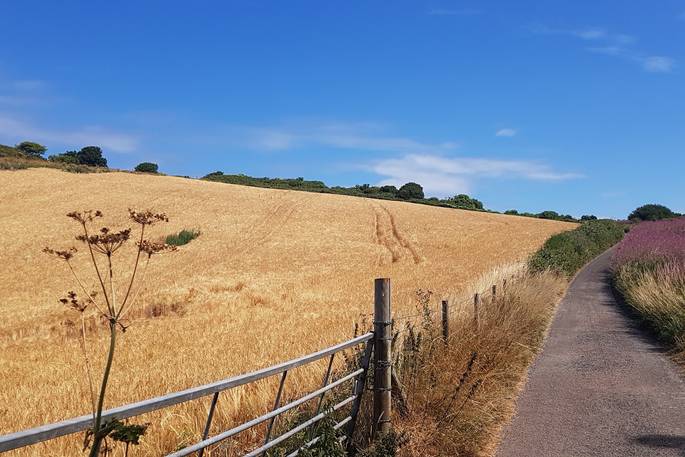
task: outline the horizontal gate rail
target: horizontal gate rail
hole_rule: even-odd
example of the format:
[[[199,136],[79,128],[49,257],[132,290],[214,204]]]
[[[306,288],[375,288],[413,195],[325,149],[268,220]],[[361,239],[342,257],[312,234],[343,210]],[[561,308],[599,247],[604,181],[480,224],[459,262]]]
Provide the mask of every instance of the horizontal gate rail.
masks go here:
[[[303,357],[235,377],[138,402],[104,411],[102,415],[103,422],[115,419],[125,419],[191,401],[270,377],[311,363],[339,352],[365,343],[369,345],[373,343],[373,333],[367,333],[357,337]],[[93,415],[85,415],[76,418],[0,436],[0,453],[86,430],[93,426]],[[227,432],[223,434],[234,432],[230,436],[265,421],[318,396],[343,383],[359,376],[364,377],[364,367],[299,399]],[[320,420],[329,413],[325,412],[317,415],[300,425],[251,452],[248,456],[255,456],[281,442]],[[359,398],[359,394],[355,394],[335,405],[333,411]],[[201,442],[213,441],[197,449],[201,449],[219,440],[213,437]],[[172,455],[188,455],[188,453],[177,453]]]
[[[302,404],[317,397],[323,393],[328,391],[360,375],[365,370],[359,369],[336,381],[301,398],[279,408],[245,423],[188,447],[167,456],[170,457],[180,457],[189,455],[202,449],[231,437],[239,433],[262,423]],[[350,398],[357,398],[355,396]]]

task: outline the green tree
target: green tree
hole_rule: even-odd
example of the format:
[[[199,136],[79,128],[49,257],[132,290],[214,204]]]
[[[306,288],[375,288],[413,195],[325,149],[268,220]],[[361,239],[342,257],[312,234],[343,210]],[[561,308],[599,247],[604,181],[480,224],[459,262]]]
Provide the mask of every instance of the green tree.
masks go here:
[[[146,162],[141,162],[143,163],[139,163],[135,168],[135,171],[139,172],[150,173],[158,173],[158,166],[156,163]]]
[[[515,209],[510,209],[512,210],[508,210],[503,214],[512,215],[519,215],[519,212]]]
[[[593,215],[582,215],[580,220],[583,221],[597,220],[597,217]]]
[[[38,143],[28,141],[24,141],[16,145],[15,147],[24,154],[30,157],[41,158],[43,154],[47,151],[46,147]]]
[[[49,161],[64,163],[75,164],[79,163],[78,155],[78,151],[67,151],[60,154],[54,155],[50,155],[48,158]]]
[[[380,187],[380,191],[385,193],[389,193],[393,195],[396,195],[398,192],[398,188],[393,185],[385,185]]]
[[[555,220],[560,218],[561,217],[557,212],[548,210],[537,214],[537,217],[544,219],[550,219]]]
[[[640,221],[652,221],[673,218],[679,215],[663,205],[657,204],[646,204],[634,210],[628,217],[628,219],[635,222]]]
[[[449,203],[460,208],[467,209],[472,209],[483,210],[483,203],[480,201],[465,194],[460,194],[449,198],[447,201]]]
[[[86,146],[77,153],[78,163],[85,165],[101,167],[107,167],[107,160],[103,156],[101,148],[96,146]]]
[[[422,186],[418,184],[413,182],[409,182],[400,187],[397,194],[398,197],[404,200],[420,199],[424,199],[424,192]]]

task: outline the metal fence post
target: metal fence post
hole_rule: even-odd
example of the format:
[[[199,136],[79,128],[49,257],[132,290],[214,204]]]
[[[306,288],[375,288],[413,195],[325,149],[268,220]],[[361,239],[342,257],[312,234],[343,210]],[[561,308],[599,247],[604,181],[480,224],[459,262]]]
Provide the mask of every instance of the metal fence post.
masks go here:
[[[373,434],[374,438],[391,430],[391,397],[392,383],[391,362],[392,358],[391,353],[392,334],[391,323],[391,297],[390,278],[377,278],[375,282],[374,323],[374,390],[373,413]]]
[[[444,343],[448,345],[449,333],[449,300],[442,300],[442,331]]]

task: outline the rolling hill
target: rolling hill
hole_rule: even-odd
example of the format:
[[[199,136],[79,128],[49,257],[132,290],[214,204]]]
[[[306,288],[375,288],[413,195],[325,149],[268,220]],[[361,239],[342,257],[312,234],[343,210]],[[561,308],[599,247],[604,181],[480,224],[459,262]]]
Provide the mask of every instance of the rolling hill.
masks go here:
[[[79,227],[64,215],[72,210],[99,209],[104,213],[104,222],[114,227],[129,227],[127,208],[152,209],[167,213],[171,222],[155,228],[160,239],[183,228],[200,230],[200,236],[177,251],[153,259],[139,303],[118,352],[108,401],[113,406],[211,381],[294,357],[349,337],[361,315],[371,313],[373,278],[390,277],[393,282],[393,306],[397,312],[413,312],[416,288],[431,289],[438,298],[462,293],[481,275],[497,266],[525,259],[551,235],[576,226],[569,223],[335,195],[258,188],[181,178],[123,173],[76,174],[50,169],[0,171],[0,225],[4,239],[1,255],[0,312],[3,322],[0,332],[0,383],[0,434],[88,412],[86,379],[80,373],[84,365],[75,332],[78,318],[57,301],[74,286],[65,265],[41,252],[43,247],[70,247]],[[94,323],[89,327],[91,351],[102,352],[98,341],[105,336]],[[78,448],[78,441],[62,440],[64,456]],[[85,275],[85,253],[78,252],[74,263]],[[132,262],[126,255],[120,267],[126,272]],[[179,428],[170,427],[165,433],[180,437]],[[238,395],[231,400],[238,406],[244,399]],[[12,455],[31,455],[29,449]]]

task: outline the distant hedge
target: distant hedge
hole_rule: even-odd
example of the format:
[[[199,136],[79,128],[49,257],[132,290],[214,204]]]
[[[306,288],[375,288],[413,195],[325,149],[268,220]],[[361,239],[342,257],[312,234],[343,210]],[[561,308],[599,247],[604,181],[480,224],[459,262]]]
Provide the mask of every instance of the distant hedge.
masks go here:
[[[618,242],[623,238],[625,231],[624,225],[612,220],[590,220],[572,231],[564,232],[553,236],[546,241],[542,248],[533,255],[529,262],[529,267],[534,271],[553,270],[571,276],[589,261],[596,256]]]

